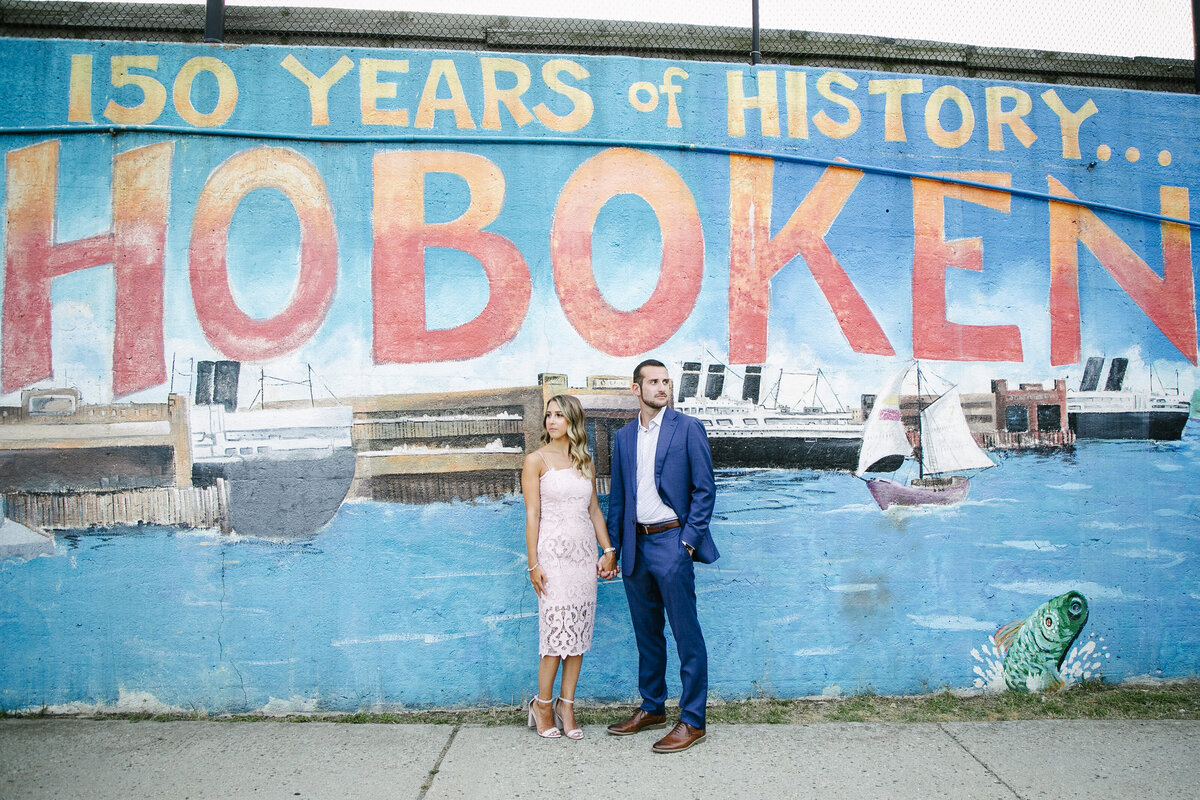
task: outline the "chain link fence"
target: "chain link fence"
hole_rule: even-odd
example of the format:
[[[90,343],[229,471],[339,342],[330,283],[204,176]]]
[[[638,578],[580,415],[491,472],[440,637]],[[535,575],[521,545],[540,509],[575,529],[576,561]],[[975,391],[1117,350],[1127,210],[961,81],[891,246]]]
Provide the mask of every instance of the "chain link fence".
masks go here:
[[[678,22],[611,20],[313,7],[228,5],[224,10],[223,41],[230,44],[262,43],[307,46],[311,45],[608,55],[750,63],[753,49],[751,3],[746,0],[720,19],[744,17],[743,25],[686,24]],[[1196,87],[1192,60],[1151,56],[1120,56],[956,43],[947,41],[803,30],[805,22],[821,22],[805,11],[817,6],[791,0],[762,0],[761,18],[768,24],[795,26],[761,28],[758,49],[761,64],[847,68],[1193,93]],[[0,35],[39,38],[77,38],[185,42],[204,41],[206,10],[205,3],[127,3],[0,0]],[[987,26],[971,23],[964,8],[962,27],[943,35],[987,33]],[[696,0],[695,18],[714,19],[715,0]],[[1178,25],[1191,30],[1190,8],[1184,3]],[[911,19],[902,29],[919,31],[935,27]],[[1104,5],[1119,6],[1118,0],[1097,3],[1096,20],[1104,20]],[[507,0],[507,5],[518,10],[530,3]]]

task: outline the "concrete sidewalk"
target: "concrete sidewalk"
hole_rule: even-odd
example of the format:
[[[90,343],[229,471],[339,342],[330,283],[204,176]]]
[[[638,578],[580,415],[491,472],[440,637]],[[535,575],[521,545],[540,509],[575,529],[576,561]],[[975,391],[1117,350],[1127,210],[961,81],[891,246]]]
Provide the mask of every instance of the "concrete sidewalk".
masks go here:
[[[713,725],[706,742],[682,754],[656,755],[649,751],[658,731],[620,738],[606,735],[602,726],[587,727],[584,741],[540,740],[524,727],[312,723],[140,722],[52,719],[0,720],[0,797],[10,800],[29,798],[127,800],[134,798],[388,798],[626,797],[717,798],[1088,798],[1195,798],[1200,796],[1200,721],[1031,721],[992,723],[824,723],[808,725]]]

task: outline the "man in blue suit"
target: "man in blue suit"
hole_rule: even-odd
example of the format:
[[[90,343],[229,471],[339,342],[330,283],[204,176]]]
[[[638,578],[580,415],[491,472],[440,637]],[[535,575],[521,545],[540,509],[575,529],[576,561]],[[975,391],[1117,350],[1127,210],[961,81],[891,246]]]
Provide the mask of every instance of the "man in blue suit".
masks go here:
[[[714,505],[715,489],[711,455],[705,430],[700,422],[669,407],[672,385],[667,368],[657,360],[646,360],[634,370],[632,390],[639,400],[639,416],[617,432],[613,452],[607,526],[619,559],[639,655],[639,688],[643,701],[632,717],[607,727],[611,735],[625,735],[666,727],[665,702],[667,697],[664,613],[676,641],[682,686],[679,723],[651,748],[658,753],[680,752],[704,740],[707,687],[707,653],[697,613],[693,562],[711,563],[719,557],[708,530]]]

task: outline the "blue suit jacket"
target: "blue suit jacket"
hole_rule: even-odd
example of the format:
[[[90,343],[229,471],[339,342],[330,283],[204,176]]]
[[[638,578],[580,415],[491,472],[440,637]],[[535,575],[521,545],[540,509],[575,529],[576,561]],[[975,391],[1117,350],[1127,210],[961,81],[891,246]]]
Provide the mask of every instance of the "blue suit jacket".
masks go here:
[[[714,506],[715,488],[710,450],[705,429],[698,420],[667,407],[663,411],[654,467],[655,483],[664,502],[675,511],[682,523],[681,541],[694,548],[694,561],[711,564],[720,556],[710,536],[709,525]],[[607,527],[626,575],[633,572],[636,556],[636,505],[638,420],[635,419],[617,431],[613,453]]]

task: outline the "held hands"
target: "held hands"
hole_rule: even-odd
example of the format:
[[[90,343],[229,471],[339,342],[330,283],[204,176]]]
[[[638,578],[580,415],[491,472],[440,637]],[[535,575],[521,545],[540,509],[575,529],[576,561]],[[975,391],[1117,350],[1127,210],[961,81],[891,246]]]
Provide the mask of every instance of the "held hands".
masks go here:
[[[597,562],[597,577],[607,580],[618,577],[619,569],[615,553],[604,553]],[[536,594],[540,597],[545,593],[547,579],[544,571],[540,564],[536,564],[528,570],[529,578]]]
[[[619,574],[619,570],[615,553],[610,552],[602,555],[597,562],[597,576],[602,579],[606,580],[616,578]]]

